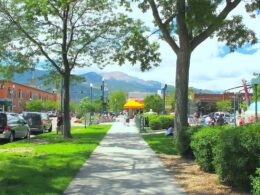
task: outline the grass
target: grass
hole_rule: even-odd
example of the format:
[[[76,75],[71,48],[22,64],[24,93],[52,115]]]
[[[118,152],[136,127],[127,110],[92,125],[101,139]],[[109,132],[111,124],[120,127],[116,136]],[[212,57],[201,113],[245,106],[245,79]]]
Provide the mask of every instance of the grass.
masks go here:
[[[109,125],[93,125],[86,129],[81,127],[73,127],[72,130],[73,139],[62,139],[60,138],[56,139],[54,132],[46,134],[39,135],[30,140],[23,140],[0,146],[0,194],[61,194],[66,188],[79,169],[97,146],[111,126]]]
[[[178,154],[177,150],[175,146],[175,141],[173,140],[173,136],[165,136],[165,133],[160,133],[156,134],[146,134],[148,135],[143,134],[143,137],[144,139],[154,151],[158,154],[164,154],[171,155]]]

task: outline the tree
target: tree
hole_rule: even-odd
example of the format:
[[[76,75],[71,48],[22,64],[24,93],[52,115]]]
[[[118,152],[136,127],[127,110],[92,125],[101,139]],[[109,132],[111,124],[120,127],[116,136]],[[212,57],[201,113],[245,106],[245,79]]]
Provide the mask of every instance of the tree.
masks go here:
[[[151,108],[154,112],[157,112],[159,114],[162,110],[163,101],[161,97],[160,96],[156,94],[157,95],[149,95],[145,97],[144,102],[144,111],[148,112]]]
[[[127,45],[128,41],[134,37],[147,44],[145,48],[132,47],[132,53],[128,56],[137,62],[139,59],[141,67],[150,66],[159,64],[151,62],[159,59],[159,54],[155,52],[156,44],[150,45],[142,35],[142,30],[140,21],[135,21],[120,13],[116,8],[119,2],[118,1],[104,0],[100,1],[94,0],[0,0],[0,24],[3,24],[9,28],[9,32],[16,35],[7,40],[2,47],[6,50],[12,49],[13,53],[23,56],[30,56],[30,59],[45,58],[47,65],[53,68],[62,76],[64,83],[64,137],[71,138],[69,107],[70,96],[69,91],[71,71],[76,67],[90,66],[97,63],[101,68],[113,61],[122,61],[117,54],[122,46]],[[147,60],[148,56],[150,60]]]
[[[232,104],[231,100],[219,100],[221,101],[217,101],[216,104],[218,110],[221,111],[226,112],[231,110],[232,108]]]
[[[49,111],[56,110],[58,106],[58,102],[49,100],[42,102],[42,109],[46,111]]]
[[[41,112],[43,109],[43,105],[41,100],[37,99],[33,100],[26,102],[25,106],[25,110],[28,111],[37,112]]]
[[[79,104],[79,110],[81,115],[86,115],[86,113],[90,112],[94,112],[95,110],[95,108],[91,101],[90,101],[88,97],[86,97],[82,99]]]
[[[111,94],[110,94],[109,98],[109,102],[110,110],[114,111],[117,115],[117,113],[123,111],[125,102],[126,102],[126,94],[122,91],[117,91],[115,92]]]
[[[172,50],[177,56],[176,66],[175,93],[175,129],[180,135],[188,125],[188,120],[187,116],[188,110],[188,96],[189,74],[191,55],[195,48],[208,38],[211,37],[216,36],[219,41],[225,41],[232,51],[248,42],[252,44],[257,42],[254,32],[248,29],[242,22],[242,16],[234,16],[229,19],[227,17],[231,11],[235,9],[242,0],[228,0],[224,1],[220,0],[167,0],[163,1],[159,0],[136,0],[139,4],[138,7],[144,12],[151,10],[153,15],[155,27],[159,29],[152,33],[155,34],[168,43]],[[249,5],[247,3],[248,11],[252,11],[259,7],[259,0],[252,0]],[[124,0],[129,3],[135,1],[129,0]]]

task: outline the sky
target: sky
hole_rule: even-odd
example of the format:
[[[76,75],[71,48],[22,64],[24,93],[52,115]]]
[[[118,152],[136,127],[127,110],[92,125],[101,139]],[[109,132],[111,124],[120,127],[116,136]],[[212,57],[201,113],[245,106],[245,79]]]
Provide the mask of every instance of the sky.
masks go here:
[[[252,46],[251,45],[247,45],[240,49],[232,53],[230,53],[224,42],[218,42],[216,36],[212,39],[208,39],[201,44],[193,51],[191,59],[190,68],[189,86],[201,89],[206,89],[218,91],[222,91],[231,88],[242,85],[241,79],[245,79],[249,85],[252,78],[254,78],[253,73],[260,73],[260,42]],[[141,72],[139,66],[135,65],[126,64],[120,67],[116,65],[112,66],[107,66],[102,70],[101,70],[94,66],[86,69],[76,69],[74,73],[83,73],[93,71],[101,73],[104,72],[120,71],[132,76],[134,76],[146,80],[153,80],[168,84],[175,85],[176,55],[167,44],[167,43],[154,37],[151,39],[158,41],[160,45],[160,50],[162,62],[161,62],[159,67],[155,67],[149,71]],[[242,3],[228,16],[230,17],[233,15],[243,15],[243,20],[247,27],[255,32],[258,38],[260,39],[260,15],[257,15],[255,19],[251,18],[244,8],[244,4]],[[152,27],[152,13],[147,13],[143,14],[138,8],[133,8],[134,12],[130,16],[143,20],[145,24]]]

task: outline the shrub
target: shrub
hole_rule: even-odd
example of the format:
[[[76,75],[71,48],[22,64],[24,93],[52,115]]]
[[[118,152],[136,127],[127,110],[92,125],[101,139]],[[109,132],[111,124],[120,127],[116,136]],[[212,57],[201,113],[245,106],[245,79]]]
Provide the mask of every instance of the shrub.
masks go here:
[[[192,137],[191,146],[194,155],[196,159],[196,162],[200,165],[203,170],[208,172],[212,172],[214,171],[213,160],[213,148],[216,144],[219,138],[219,134],[221,131],[223,127],[217,126],[213,126],[209,127],[204,127],[199,131],[195,133]]]
[[[162,126],[162,129],[166,129],[171,126],[174,127],[174,117],[169,115],[161,115],[158,117],[161,122]]]
[[[192,156],[193,158],[193,153],[191,148],[190,145],[192,135],[196,132],[202,127],[199,126],[194,126],[190,127],[187,127],[183,129],[179,132],[177,132],[177,141],[176,146],[180,154],[184,156]]]
[[[143,114],[143,117],[145,117],[145,125],[146,127],[150,127],[150,122],[152,119],[156,119],[157,117],[157,115],[155,114]]]
[[[260,167],[259,161],[260,151],[260,136],[259,125],[247,125],[249,126],[237,127],[229,128],[224,130],[220,133],[219,140],[214,151],[215,155],[214,160],[214,164],[216,172],[219,176],[220,180],[232,185],[232,186],[243,187],[249,188],[250,180],[250,175],[254,174],[257,167]]]
[[[258,168],[256,172],[256,176],[254,177],[252,177],[252,184],[251,182],[252,186],[252,194],[255,195],[259,195],[260,193],[260,168]]]
[[[151,120],[150,120],[149,124],[150,122],[150,127],[152,130],[156,130],[161,129],[162,123],[161,125],[161,121],[157,118]]]

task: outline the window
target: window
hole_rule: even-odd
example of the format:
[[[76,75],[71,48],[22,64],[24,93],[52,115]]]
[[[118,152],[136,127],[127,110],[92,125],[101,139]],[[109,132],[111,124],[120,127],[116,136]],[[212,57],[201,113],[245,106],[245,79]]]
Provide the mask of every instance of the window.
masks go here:
[[[23,96],[22,91],[23,90],[19,89],[18,94],[19,99],[22,99]]]

